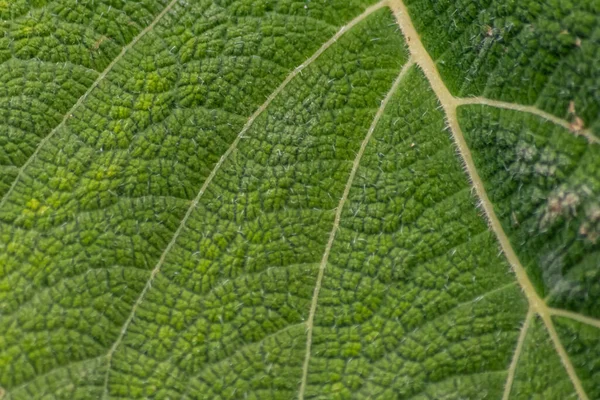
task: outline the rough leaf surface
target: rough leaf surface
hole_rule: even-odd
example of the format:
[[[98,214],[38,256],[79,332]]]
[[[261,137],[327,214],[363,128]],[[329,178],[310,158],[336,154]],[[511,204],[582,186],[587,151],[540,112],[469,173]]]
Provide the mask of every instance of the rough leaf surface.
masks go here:
[[[600,398],[600,1],[402,0],[0,0],[0,399],[583,399]]]

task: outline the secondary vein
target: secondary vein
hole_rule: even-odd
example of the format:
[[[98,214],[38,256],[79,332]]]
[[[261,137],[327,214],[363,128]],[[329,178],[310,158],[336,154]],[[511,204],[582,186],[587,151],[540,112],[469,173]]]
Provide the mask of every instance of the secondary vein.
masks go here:
[[[518,339],[516,347],[508,372],[503,395],[502,400],[509,400],[509,398],[513,383],[515,374],[519,359],[523,349],[528,330],[534,315],[534,312],[532,308],[530,308],[527,314]]]
[[[600,144],[600,139],[593,134],[589,129],[573,130],[573,124],[563,119],[559,118],[554,115],[540,109],[534,106],[530,106],[495,100],[482,97],[470,97],[468,98],[454,98],[459,105],[485,105],[493,107],[518,111],[533,114],[565,128],[570,132],[577,136],[582,136],[586,138],[589,143]]]
[[[382,102],[371,124],[355,158],[342,196],[336,208],[336,212],[332,229],[320,263],[317,279],[315,285],[308,318],[306,323],[307,329],[307,336],[305,356],[302,371],[302,375],[298,398],[299,400],[303,400],[306,387],[312,343],[312,336],[314,325],[314,317],[315,317],[319,294],[326,266],[340,222],[343,209],[359,166],[362,157],[372,135],[378,123],[382,116],[389,101],[398,88],[402,80],[414,62],[411,57],[402,68],[394,83]]]
[[[546,307],[546,312],[538,312],[544,323],[551,339],[565,369],[571,381],[580,400],[589,400],[589,399],[581,383],[573,365],[556,331],[552,321],[551,316]]]
[[[144,36],[154,28],[158,23],[172,8],[176,4],[178,0],[172,0],[155,18],[148,26],[144,29],[128,44],[121,49],[121,51],[101,73],[88,89],[65,115],[61,121],[47,136],[42,139],[32,154],[22,166],[18,170],[18,172],[9,189],[4,195],[0,201],[0,209],[2,209],[10,195],[14,190],[17,184],[22,177],[25,170],[33,161],[38,155],[40,151],[49,141],[66,123],[73,114],[85,101],[89,95],[104,79],[120,59]]]
[[[598,319],[579,314],[568,310],[552,308],[548,308],[549,315],[558,316],[574,320],[600,329],[600,320]]]
[[[189,218],[218,171],[229,156],[236,148],[239,143],[256,119],[284,89],[301,71],[312,63],[344,34],[374,12],[382,8],[387,5],[387,0],[384,0],[368,8],[361,14],[344,26],[333,36],[326,42],[310,57],[304,62],[293,70],[275,90],[270,94],[266,100],[250,117],[230,146],[215,165],[196,196],[191,203],[173,236],[152,271],[142,291],[135,302],[129,315],[125,321],[116,340],[107,353],[107,369],[105,374],[104,387],[104,397],[108,396],[108,379],[112,364],[112,357],[122,341],[136,313],[137,309],[142,302],[152,283],[165,261],[167,256],[185,227]]]

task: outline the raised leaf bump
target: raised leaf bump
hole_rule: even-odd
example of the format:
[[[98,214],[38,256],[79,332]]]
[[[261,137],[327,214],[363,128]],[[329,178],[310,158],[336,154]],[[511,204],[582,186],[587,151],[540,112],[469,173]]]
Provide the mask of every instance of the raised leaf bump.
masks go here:
[[[293,0],[203,0],[162,2],[59,0],[1,3],[0,56],[5,101],[0,103],[7,120],[0,135],[0,398],[257,398],[469,398],[597,398],[598,319],[599,215],[596,202],[600,172],[597,124],[596,29],[599,10],[593,0],[574,4],[559,1],[540,8],[536,2],[406,0],[308,2]]]

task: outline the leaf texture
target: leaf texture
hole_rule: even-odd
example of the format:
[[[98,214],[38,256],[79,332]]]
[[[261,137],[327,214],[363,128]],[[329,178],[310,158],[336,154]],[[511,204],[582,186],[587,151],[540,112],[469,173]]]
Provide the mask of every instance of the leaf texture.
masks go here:
[[[598,0],[537,2],[533,1],[333,0],[323,2],[291,0],[51,1],[0,1],[0,287],[0,399],[371,399],[600,399],[600,185]]]

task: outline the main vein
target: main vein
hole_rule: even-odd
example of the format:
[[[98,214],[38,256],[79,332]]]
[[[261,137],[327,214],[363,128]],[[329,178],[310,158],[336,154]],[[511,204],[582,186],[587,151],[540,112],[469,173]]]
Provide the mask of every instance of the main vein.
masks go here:
[[[402,68],[394,83],[382,102],[371,124],[355,158],[341,198],[336,208],[336,212],[332,229],[320,263],[312,299],[308,318],[306,323],[307,331],[306,350],[302,371],[302,375],[298,398],[299,400],[303,400],[306,387],[311,350],[313,329],[319,294],[326,266],[340,222],[343,209],[346,202],[362,157],[371,137],[378,123],[382,116],[389,101],[397,89],[403,77],[414,63],[411,57]]]
[[[8,191],[4,195],[0,201],[0,209],[2,209],[10,195],[14,190],[16,186],[22,177],[25,170],[35,159],[38,155],[40,151],[49,141],[66,123],[72,116],[75,111],[83,104],[89,95],[104,79],[116,64],[136,43],[156,26],[161,19],[171,10],[178,0],[171,0],[167,6],[162,10],[148,26],[144,29],[128,44],[121,49],[121,51],[101,73],[88,89],[65,115],[61,121],[47,136],[42,139],[32,154],[23,165],[19,168],[16,176]]]
[[[154,279],[159,272],[167,257],[186,225],[187,221],[194,210],[218,171],[229,156],[237,147],[240,141],[256,119],[284,89],[289,83],[293,79],[305,68],[313,62],[326,50],[338,40],[341,36],[374,12],[386,6],[388,0],[384,0],[368,8],[361,14],[344,26],[326,42],[310,57],[304,62],[293,70],[275,90],[271,93],[263,104],[252,114],[235,139],[213,168],[211,172],[204,182],[198,193],[191,203],[173,236],[153,269],[147,282],[134,304],[128,317],[125,321],[121,329],[118,337],[109,350],[107,354],[107,369],[105,374],[104,387],[104,397],[108,396],[108,381],[109,375],[112,365],[112,357],[122,341],[133,319],[138,308],[151,286]]]
[[[421,68],[435,93],[445,113],[447,122],[464,163],[465,167],[488,221],[490,227],[496,236],[505,255],[512,268],[532,310],[540,315],[554,344],[555,348],[576,391],[581,400],[589,400],[582,385],[553,325],[549,308],[537,293],[509,240],[498,218],[495,213],[493,205],[489,199],[475,165],[469,148],[463,135],[457,116],[457,108],[461,103],[461,99],[454,98],[445,85],[434,62],[422,43],[402,0],[390,0],[390,5],[396,17],[398,24],[406,39],[409,50],[416,63]]]

